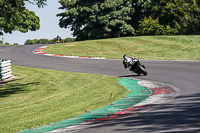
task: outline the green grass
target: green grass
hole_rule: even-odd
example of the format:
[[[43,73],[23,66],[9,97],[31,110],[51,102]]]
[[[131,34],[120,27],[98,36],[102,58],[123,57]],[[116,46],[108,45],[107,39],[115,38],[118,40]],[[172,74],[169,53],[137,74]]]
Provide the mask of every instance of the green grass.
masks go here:
[[[162,60],[200,60],[200,35],[194,35],[192,36],[149,36],[131,37],[127,37],[108,39],[93,40],[85,41],[80,41],[69,43],[52,45],[45,48],[44,52],[55,54],[64,55],[78,56],[99,57],[105,57],[109,59],[121,59],[124,54],[127,54],[131,56],[138,57],[139,59]]]
[[[16,66],[12,66],[13,71],[14,75],[20,76],[16,78],[0,88],[0,133],[7,133],[20,131],[20,130],[43,125],[73,117],[106,105],[121,98],[122,97],[128,95],[128,90],[120,85],[119,84],[119,79],[116,77],[112,77],[103,75],[80,73],[65,72],[59,71],[31,68]],[[113,92],[114,98],[109,97]]]

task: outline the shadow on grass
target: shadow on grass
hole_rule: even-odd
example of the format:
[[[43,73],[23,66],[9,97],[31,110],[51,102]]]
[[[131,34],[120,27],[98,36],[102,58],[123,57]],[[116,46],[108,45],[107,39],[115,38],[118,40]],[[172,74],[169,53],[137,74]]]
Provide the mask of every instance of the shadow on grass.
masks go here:
[[[165,132],[170,133],[168,132],[179,133],[177,132],[184,133],[199,133],[200,131],[200,93],[197,93],[199,94],[195,94],[186,96],[180,96],[176,98],[173,102],[154,108],[150,111],[135,114],[125,118],[113,120],[111,121],[101,121],[97,123],[93,123],[86,131],[89,132],[95,131],[110,132],[124,132],[128,133],[137,132],[141,133],[146,132],[150,133],[151,132]],[[107,128],[109,131],[106,130]]]
[[[9,97],[10,95],[17,94],[23,92],[23,93],[27,93],[31,91],[34,91],[29,89],[28,90],[28,86],[37,85],[41,84],[38,82],[33,82],[21,84],[16,82],[18,80],[16,79],[14,80],[8,82],[10,83],[6,82],[0,82],[0,98],[3,97]]]

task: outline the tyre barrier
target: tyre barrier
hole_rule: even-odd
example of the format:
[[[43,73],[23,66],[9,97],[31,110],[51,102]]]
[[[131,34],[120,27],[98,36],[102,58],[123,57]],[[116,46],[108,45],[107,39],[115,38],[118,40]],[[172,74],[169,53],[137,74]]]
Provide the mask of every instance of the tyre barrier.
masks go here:
[[[0,81],[4,80],[11,77],[12,76],[11,61],[11,60],[0,59]]]

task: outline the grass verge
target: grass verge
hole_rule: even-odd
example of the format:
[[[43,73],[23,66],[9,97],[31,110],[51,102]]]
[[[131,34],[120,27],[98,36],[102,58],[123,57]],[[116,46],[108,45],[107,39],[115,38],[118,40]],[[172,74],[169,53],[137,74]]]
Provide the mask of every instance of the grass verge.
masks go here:
[[[108,59],[121,59],[124,54],[127,54],[131,56],[138,57],[139,59],[158,60],[200,60],[200,35],[191,35],[189,36],[147,36],[131,37],[127,37],[108,39],[93,40],[85,41],[79,41],[70,43],[62,44],[58,44],[49,46],[43,51],[45,52],[53,54],[66,55],[76,56],[99,57],[105,57]]]
[[[19,77],[11,81],[5,85],[0,88],[0,132],[5,133],[16,132],[21,130],[43,125],[73,117],[106,105],[121,98],[122,97],[128,95],[128,90],[120,85],[117,77],[112,77],[103,75],[80,73],[65,72],[59,71],[31,68],[16,66],[12,66],[13,73]],[[112,99],[110,96],[112,91],[114,96]]]

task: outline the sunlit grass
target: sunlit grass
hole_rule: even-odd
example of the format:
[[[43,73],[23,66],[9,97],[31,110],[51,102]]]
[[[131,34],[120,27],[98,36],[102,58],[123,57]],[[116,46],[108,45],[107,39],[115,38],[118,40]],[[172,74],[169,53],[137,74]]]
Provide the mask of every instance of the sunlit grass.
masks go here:
[[[80,41],[69,43],[52,45],[45,48],[44,52],[46,52],[54,54],[66,55],[77,56],[100,57],[105,57],[108,59],[121,59],[124,54],[127,54],[131,56],[138,57],[139,59],[162,60],[200,60],[200,35],[196,35],[192,36],[149,36],[131,37],[127,37],[108,39],[93,40],[85,41]]]
[[[4,86],[0,88],[0,133],[7,133],[20,131],[20,130],[43,125],[73,117],[106,105],[121,98],[122,97],[128,95],[128,90],[120,85],[118,78],[101,75],[94,74],[76,73],[59,71],[31,68],[16,66],[12,66],[14,75],[19,76],[19,77],[11,81]],[[113,92],[114,98],[109,97]]]

